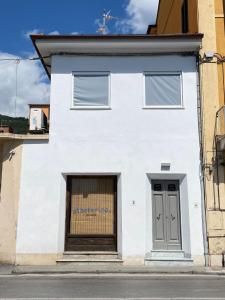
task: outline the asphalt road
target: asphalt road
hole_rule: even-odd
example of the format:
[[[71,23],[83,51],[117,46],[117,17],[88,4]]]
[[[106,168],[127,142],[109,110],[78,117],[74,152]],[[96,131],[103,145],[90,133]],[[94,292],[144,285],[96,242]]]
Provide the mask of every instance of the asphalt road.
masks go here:
[[[219,276],[212,276],[204,276],[147,276],[136,277],[132,276],[96,277],[85,277],[81,278],[69,276],[55,276],[51,277],[41,276],[12,276],[0,277],[0,298],[56,298],[109,299],[196,299],[225,299],[225,277]]]

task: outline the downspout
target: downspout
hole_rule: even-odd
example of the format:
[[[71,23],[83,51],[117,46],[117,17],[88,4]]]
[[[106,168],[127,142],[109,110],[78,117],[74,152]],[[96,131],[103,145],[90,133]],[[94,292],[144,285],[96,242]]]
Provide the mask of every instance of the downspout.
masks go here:
[[[200,67],[200,61],[199,52],[196,56],[197,72],[197,99],[198,121],[199,138],[200,148],[200,174],[201,196],[201,202],[202,220],[203,240],[204,248],[205,266],[208,267],[209,265],[209,259],[207,231],[206,210],[206,198],[205,185],[204,164],[203,142],[202,117],[202,95],[201,88]]]

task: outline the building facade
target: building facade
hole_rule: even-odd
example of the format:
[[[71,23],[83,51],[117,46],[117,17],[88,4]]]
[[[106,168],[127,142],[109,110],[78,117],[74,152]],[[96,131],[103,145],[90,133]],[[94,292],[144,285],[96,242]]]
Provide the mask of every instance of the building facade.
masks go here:
[[[224,77],[225,67],[225,40],[224,27],[225,29],[224,14],[225,2],[221,0],[160,0],[156,24],[148,27],[148,34],[165,34],[188,33],[202,32],[204,35],[202,46],[200,53],[199,65],[201,98],[201,134],[203,177],[205,193],[206,219],[208,245],[206,249],[206,253],[209,257],[208,265],[224,265],[225,241],[225,197],[224,140],[224,121],[225,81]]]
[[[91,261],[144,265],[172,264],[185,265],[204,265],[203,220],[200,173],[200,152],[198,122],[198,90],[196,60],[196,54],[200,49],[202,35],[152,37],[147,35],[139,36],[94,36],[32,36],[33,42],[47,72],[51,78],[50,115],[49,135],[21,140],[21,165],[19,176],[18,215],[15,222],[16,228],[12,254],[15,264],[49,264],[73,262],[90,262],[86,255],[92,255]],[[0,252],[7,248],[7,238],[0,246]]]

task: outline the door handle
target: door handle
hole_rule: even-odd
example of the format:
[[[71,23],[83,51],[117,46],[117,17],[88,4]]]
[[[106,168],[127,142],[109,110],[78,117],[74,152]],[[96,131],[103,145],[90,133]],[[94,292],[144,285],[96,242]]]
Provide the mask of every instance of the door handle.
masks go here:
[[[173,222],[176,218],[176,217],[171,214],[171,219]]]
[[[161,214],[161,212],[156,218],[159,222]]]

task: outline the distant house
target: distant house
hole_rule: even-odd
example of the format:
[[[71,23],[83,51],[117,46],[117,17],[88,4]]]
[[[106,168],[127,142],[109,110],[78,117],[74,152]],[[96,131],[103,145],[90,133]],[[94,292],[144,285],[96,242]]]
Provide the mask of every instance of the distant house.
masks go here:
[[[18,148],[5,150],[3,162],[3,177],[7,176],[6,167],[17,163],[16,172],[0,202],[0,258],[4,261],[20,264],[49,264],[73,262],[84,263],[113,263],[157,265],[163,263],[183,265],[204,265],[204,254],[202,226],[202,203],[200,181],[200,155],[198,125],[198,97],[196,59],[201,44],[202,34],[191,35],[151,36],[145,35],[111,36],[52,36],[38,35],[32,36],[32,40],[47,73],[51,79],[50,114],[50,125],[49,134],[21,136]],[[15,143],[16,136],[7,135],[7,140],[1,134],[0,139],[2,144],[9,143],[9,137]],[[14,192],[13,198],[8,194]],[[9,225],[10,231],[6,231]]]

